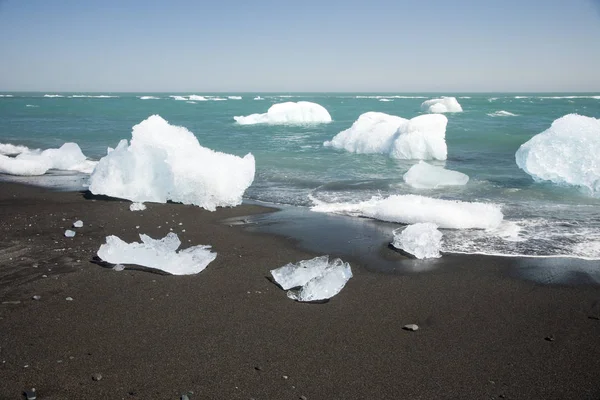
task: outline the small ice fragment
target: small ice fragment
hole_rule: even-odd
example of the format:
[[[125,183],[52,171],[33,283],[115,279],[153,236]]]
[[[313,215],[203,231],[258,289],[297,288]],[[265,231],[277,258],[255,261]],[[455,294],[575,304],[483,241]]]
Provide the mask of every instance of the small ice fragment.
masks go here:
[[[146,209],[146,205],[140,202],[134,202],[129,207],[131,211],[142,211]]]
[[[40,300],[41,298],[41,296],[39,295],[35,295],[31,298],[34,300]]]
[[[70,230],[66,230],[64,233],[65,238],[66,237],[70,237],[68,238],[74,237],[76,233],[74,231]]]
[[[437,258],[441,257],[440,252],[442,237],[442,233],[438,230],[438,226],[433,223],[418,223],[408,226],[398,233],[394,231],[394,238],[392,246],[413,255],[418,259],[431,258]]]
[[[408,324],[403,327],[404,330],[413,331],[415,331],[419,329],[418,325],[414,324]]]
[[[73,227],[75,228],[79,228],[83,227],[83,221],[81,220],[77,220],[77,221],[73,223]]]
[[[460,172],[448,170],[442,167],[431,165],[421,160],[419,163],[412,166],[403,176],[404,181],[409,185],[415,188],[422,189],[431,189],[443,186],[457,186],[464,185],[468,182],[469,178],[468,176]]]
[[[73,301],[73,298],[71,297],[66,297],[65,300],[68,301]]]
[[[115,271],[123,271],[125,268],[125,266],[121,264],[116,264],[112,269]]]

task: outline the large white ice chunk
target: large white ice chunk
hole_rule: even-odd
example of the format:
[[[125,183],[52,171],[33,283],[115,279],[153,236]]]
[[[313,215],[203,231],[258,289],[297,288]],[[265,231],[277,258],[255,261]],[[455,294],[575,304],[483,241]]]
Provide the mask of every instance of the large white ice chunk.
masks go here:
[[[498,205],[491,204],[438,199],[415,195],[394,195],[387,198],[373,197],[369,200],[357,203],[326,203],[310,197],[315,204],[311,209],[312,211],[366,217],[384,221],[411,224],[422,222],[432,222],[442,228],[461,229],[477,228],[482,229],[491,229],[496,227],[503,221],[503,215]]]
[[[133,127],[131,143],[123,139],[117,147],[100,160],[90,178],[89,190],[93,193],[128,199],[134,202],[153,202],[164,203],[169,200],[186,204],[193,204],[212,211],[221,206],[235,206],[241,203],[243,194],[253,181],[255,172],[255,161],[253,155],[249,153],[243,158],[215,151],[201,146],[195,136],[185,128],[171,125],[158,115],[154,115]]]
[[[395,247],[415,256],[417,259],[433,258],[437,258],[441,257],[440,251],[442,239],[442,233],[438,229],[437,225],[433,223],[418,223],[408,226],[400,231],[396,230],[393,232],[394,238],[392,244]]]
[[[267,113],[259,114],[253,114],[246,116],[235,116],[234,119],[237,123],[242,125],[261,124],[306,124],[329,123],[332,119],[328,111],[322,106],[312,102],[300,101],[298,102],[287,102],[275,104],[268,109]]]
[[[424,101],[421,105],[421,110],[431,113],[441,113],[458,112],[462,112],[463,110],[461,106],[455,97],[442,97]]]
[[[49,169],[72,170],[85,172],[90,170],[94,164],[90,161],[86,161],[86,157],[76,143],[66,143],[57,149],[47,149],[43,151],[35,150],[31,150],[24,151],[13,158],[0,155],[0,173],[4,173],[14,175],[44,175]]]
[[[14,145],[9,143],[5,144],[4,143],[0,143],[0,154],[3,155],[17,155],[21,153],[33,151],[36,151],[34,150],[30,150],[28,147],[20,145]]]
[[[324,300],[331,298],[337,294],[342,290],[346,283],[352,276],[350,265],[344,262],[340,259],[336,259],[330,262],[328,256],[322,256],[309,260],[304,260],[294,264],[290,263],[282,267],[272,270],[271,273],[276,283],[280,285],[284,290],[295,288],[300,288],[297,290],[289,290],[287,294],[289,298],[304,302]]]
[[[430,159],[445,160],[447,156],[447,146],[445,140],[445,133],[448,120],[444,115],[421,115],[410,120],[378,112],[368,112],[361,115],[350,128],[339,133],[330,141],[323,142],[325,146],[341,149],[360,154],[365,153],[381,153],[397,159]]]
[[[554,121],[550,128],[541,133],[536,135],[527,142],[520,146],[515,156],[517,165],[537,181],[551,181],[558,184],[579,186],[587,189],[595,196],[600,196],[600,119],[573,114],[569,114]]]
[[[204,270],[208,264],[216,258],[217,254],[210,251],[211,246],[205,245],[193,246],[183,250],[177,251],[181,243],[176,233],[171,232],[161,239],[154,239],[144,234],[140,234],[141,243],[136,242],[128,243],[113,235],[106,237],[106,244],[101,245],[96,255],[103,260],[113,264],[134,264],[161,270],[174,275],[185,275],[196,274]]]
[[[403,176],[405,182],[412,187],[420,189],[430,189],[445,186],[457,186],[464,185],[468,182],[469,178],[467,175],[456,171],[452,171],[441,167],[431,165],[421,160],[419,163],[412,166]]]

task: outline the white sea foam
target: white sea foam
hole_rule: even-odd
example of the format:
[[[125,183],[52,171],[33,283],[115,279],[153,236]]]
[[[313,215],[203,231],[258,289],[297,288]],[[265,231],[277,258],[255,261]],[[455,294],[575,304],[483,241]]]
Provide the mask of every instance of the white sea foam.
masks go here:
[[[378,100],[381,102],[389,102],[394,101],[388,98],[382,98]]]
[[[461,106],[455,97],[442,97],[424,101],[421,105],[421,109],[429,113],[447,113],[462,112],[463,110]]]
[[[600,95],[582,96],[584,95],[575,95],[571,96],[541,96],[537,98],[544,99],[595,99],[600,100]]]
[[[380,99],[384,98],[389,99],[416,99],[427,98],[424,96],[413,96],[393,95],[372,95],[368,96],[364,95],[359,95],[354,97],[354,98],[359,99]]]
[[[318,104],[304,101],[298,102],[287,102],[274,104],[268,109],[267,113],[259,114],[254,114],[246,116],[237,116],[233,118],[238,124],[245,125],[262,124],[287,125],[328,123],[332,121],[331,116],[325,108]]]
[[[456,171],[452,171],[441,167],[431,165],[425,162],[421,161],[419,163],[412,166],[403,176],[404,181],[409,185],[415,188],[422,189],[431,189],[446,186],[459,186],[466,185],[469,179],[467,175]]]
[[[183,250],[177,251],[181,244],[177,234],[171,232],[162,239],[154,239],[144,234],[140,234],[141,243],[136,242],[128,243],[113,235],[106,237],[106,244],[101,245],[96,255],[103,260],[113,264],[134,264],[164,271],[174,275],[185,275],[196,274],[202,271],[216,258],[217,254],[210,251],[211,246],[203,245],[193,246]]]
[[[208,101],[208,99],[206,97],[197,95],[190,95],[188,98],[188,100],[193,101]]]
[[[120,96],[108,95],[72,95],[67,97],[74,98],[95,98],[102,99],[113,98],[117,98]]]
[[[217,152],[201,146],[194,134],[185,128],[171,125],[158,115],[154,115],[133,127],[131,144],[122,139],[117,147],[100,160],[90,178],[90,191],[95,194],[102,194],[138,202],[155,202],[164,203],[169,200],[186,204],[194,204],[213,211],[220,206],[235,206],[241,203],[243,194],[253,181],[255,170],[255,160],[251,153],[242,158],[229,154]]]
[[[440,228],[461,229],[491,229],[496,227],[503,221],[503,215],[498,205],[483,203],[436,199],[417,195],[393,195],[386,198],[373,197],[369,200],[357,203],[326,203],[310,197],[315,205],[311,209],[312,211],[362,217],[366,217],[383,221],[411,224],[423,222],[429,222],[437,224]]]
[[[197,102],[193,101],[186,101],[186,103],[193,104],[197,104]]]
[[[517,116],[519,115],[503,110],[502,110],[491,113],[486,114],[491,117],[502,117],[513,116]]]
[[[25,108],[26,107],[37,108],[40,106],[36,105],[26,104]]]
[[[171,95],[168,97],[172,98],[177,101],[187,101],[188,99],[187,97],[176,95]]]
[[[0,155],[0,172],[11,175],[32,176],[45,174],[50,169],[68,170],[85,172],[89,171],[90,165],[93,170],[93,162],[87,162],[86,157],[76,143],[66,143],[58,149],[47,149],[43,151],[36,150],[34,151],[30,150],[22,151],[14,158]]]
[[[228,96],[227,98],[231,100],[242,100],[242,96]]]
[[[42,97],[49,98],[60,98],[64,97],[63,95],[53,94],[46,94]]]
[[[8,98],[13,97],[15,96],[8,94],[0,94],[0,97]]]
[[[144,100],[149,100],[160,99],[159,97],[151,96],[139,96],[139,99]]]
[[[445,132],[448,119],[442,115],[421,115],[410,120],[378,112],[368,112],[361,115],[350,128],[339,133],[330,141],[324,142],[324,146],[337,148],[360,154],[371,153],[378,153],[385,154],[391,157],[401,159],[432,159],[445,160],[447,156],[447,148],[445,140]]]
[[[569,114],[554,121],[549,129],[535,136],[519,148],[515,156],[517,165],[537,181],[549,181],[562,185],[571,185],[585,188],[593,195],[597,197],[600,193],[600,164],[597,159],[600,152],[600,119],[573,114]]]
[[[394,230],[392,246],[413,255],[418,259],[435,258],[441,257],[440,251],[443,235],[438,229],[437,225],[433,223],[417,223],[398,230]]]

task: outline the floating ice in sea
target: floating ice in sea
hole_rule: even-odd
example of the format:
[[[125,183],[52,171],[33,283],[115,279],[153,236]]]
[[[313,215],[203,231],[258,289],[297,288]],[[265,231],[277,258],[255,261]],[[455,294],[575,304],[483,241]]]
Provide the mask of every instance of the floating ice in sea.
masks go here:
[[[495,117],[512,116],[517,116],[519,115],[506,111],[502,110],[491,113],[486,114],[491,117]]]
[[[173,100],[181,101],[185,101],[189,99],[183,96],[176,95],[172,95],[168,97],[175,99]]]
[[[186,204],[194,204],[212,211],[217,207],[234,206],[241,204],[243,194],[253,181],[255,170],[255,160],[251,153],[242,158],[229,154],[217,152],[201,146],[195,136],[185,128],[171,125],[158,115],[154,115],[133,127],[131,144],[122,139],[118,146],[99,161],[90,178],[89,190],[93,193],[128,199],[134,202],[154,202],[165,203],[169,200]]]
[[[392,246],[413,255],[418,259],[433,258],[437,258],[441,257],[440,252],[442,237],[442,233],[437,229],[437,225],[433,223],[416,223],[400,230],[395,230],[393,233],[394,236]]]
[[[142,203],[138,202],[135,202],[130,205],[130,210],[133,211],[141,211],[146,210],[146,206]]]
[[[346,283],[352,276],[350,265],[344,262],[340,259],[336,259],[330,262],[328,256],[323,256],[308,260],[304,260],[294,264],[290,263],[282,267],[272,270],[271,273],[276,283],[286,290],[300,287],[297,291],[293,290],[289,290],[287,294],[289,298],[299,301],[305,302],[329,299],[337,294],[342,290]]]
[[[69,237],[70,238],[75,236],[76,234],[77,233],[71,230],[65,230],[64,235],[65,237]]]
[[[541,133],[536,135],[527,142],[520,146],[515,156],[517,165],[537,181],[550,181],[557,184],[579,186],[585,188],[594,196],[600,196],[600,163],[598,159],[600,152],[600,119],[573,114],[569,114],[554,121],[550,128]]]
[[[86,172],[90,171],[95,166],[95,162],[87,161],[86,157],[76,143],[65,143],[58,149],[48,149],[40,152],[39,150],[31,150],[23,151],[13,158],[4,156],[0,154],[0,173],[15,175],[44,175],[49,169],[72,170]]]
[[[330,114],[324,107],[319,104],[303,101],[296,102],[287,102],[275,104],[268,109],[267,113],[261,114],[254,114],[246,116],[235,116],[234,120],[241,125],[264,124],[305,124],[328,123],[332,121]]]
[[[158,98],[160,97],[151,96],[140,96],[139,99],[144,100],[160,99]]]
[[[445,160],[447,156],[447,146],[445,140],[445,132],[448,119],[442,115],[421,115],[410,120],[378,112],[368,112],[361,115],[351,127],[339,133],[330,141],[324,142],[324,146],[332,147],[358,153],[382,153],[398,159],[432,159]]]
[[[193,101],[207,101],[208,99],[203,96],[195,95],[190,95],[188,99],[188,100]]]
[[[215,259],[217,254],[210,251],[211,246],[205,245],[193,246],[183,250],[177,251],[181,243],[176,233],[170,232],[162,239],[154,239],[144,234],[140,234],[141,243],[136,242],[128,243],[113,235],[106,237],[106,244],[101,245],[96,255],[103,260],[113,264],[134,264],[161,270],[174,275],[183,275],[196,274],[205,269],[207,265]]]
[[[421,110],[431,113],[439,113],[458,112],[462,112],[463,110],[461,106],[455,97],[442,97],[424,101],[421,105]]]
[[[235,100],[241,100],[242,98],[242,96],[228,96],[228,99]]]
[[[263,100],[265,99],[260,96],[257,96],[253,99],[256,100]]]
[[[441,167],[431,165],[421,160],[419,163],[412,166],[403,176],[405,182],[412,187],[420,189],[430,189],[445,186],[457,186],[464,185],[468,182],[469,178],[467,175],[456,171],[452,171]]]
[[[310,210],[317,212],[332,213],[345,215],[366,217],[384,221],[411,224],[422,222],[429,222],[437,224],[440,228],[461,229],[477,228],[482,229],[489,229],[497,227],[503,221],[503,215],[499,206],[492,204],[438,199],[415,195],[394,195],[386,198],[374,197],[369,200],[357,203],[326,203],[310,197],[315,204]]]
[[[83,227],[83,222],[82,220],[78,220],[74,222],[73,225],[74,228],[79,228]]]

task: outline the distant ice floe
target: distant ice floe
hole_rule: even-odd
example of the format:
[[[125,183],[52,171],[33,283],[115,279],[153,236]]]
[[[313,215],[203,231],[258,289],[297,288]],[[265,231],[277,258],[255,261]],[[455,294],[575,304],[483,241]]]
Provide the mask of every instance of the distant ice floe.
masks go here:
[[[139,96],[139,99],[144,100],[153,100],[160,99],[159,97],[151,96]]]
[[[403,176],[405,182],[412,187],[420,189],[431,189],[446,186],[459,186],[466,185],[470,178],[465,174],[455,171],[448,170],[442,167],[434,166],[422,161],[412,166]]]
[[[279,268],[270,271],[276,283],[284,290],[289,290],[286,295],[290,298],[299,301],[306,302],[326,300],[338,294],[353,275],[349,264],[344,262],[340,259],[336,259],[330,262],[328,256],[322,256],[308,260],[304,260],[295,264],[291,263]],[[300,288],[297,290],[290,290],[288,289]]]
[[[266,124],[280,125],[293,124],[308,124],[331,123],[332,119],[328,111],[322,106],[315,103],[303,101],[297,102],[287,102],[274,104],[268,109],[267,113],[259,114],[254,114],[246,116],[235,116],[234,119],[240,125]]]
[[[414,99],[427,98],[424,96],[415,96],[395,95],[359,95],[354,97],[354,98],[359,99]]]
[[[15,145],[7,143],[7,144],[0,143],[0,154],[5,155],[17,155],[26,152],[40,152],[39,148],[34,150],[28,148],[28,147],[20,145]]]
[[[193,101],[208,101],[208,99],[206,97],[197,95],[190,95],[188,98],[188,100]]]
[[[187,101],[188,99],[187,97],[175,95],[173,95],[169,96],[169,97],[177,101]]]
[[[60,98],[64,97],[63,95],[55,94],[46,94],[42,97],[49,98]]]
[[[424,101],[421,105],[421,109],[429,113],[447,113],[462,112],[463,110],[461,106],[455,97],[443,97]]]
[[[402,229],[394,230],[392,246],[396,248],[404,251],[414,256],[419,259],[433,258],[437,258],[441,257],[440,251],[442,244],[442,234],[438,229],[437,225],[433,223],[417,223]]]
[[[113,98],[117,98],[120,96],[110,95],[72,95],[67,97],[72,98],[93,98],[102,99]]]
[[[357,203],[325,203],[311,196],[310,198],[315,205],[310,209],[316,212],[331,213],[359,217],[366,217],[383,221],[407,224],[412,224],[426,222],[434,223],[441,228],[460,229],[492,229],[498,227],[504,218],[499,206],[494,204],[437,199],[416,195],[393,195],[386,198],[375,196],[369,200]]]
[[[26,107],[36,108],[40,107],[38,105],[26,104],[25,108]]]
[[[231,100],[242,100],[242,96],[228,96],[227,98]]]
[[[77,171],[86,173],[90,173],[97,163],[88,160],[76,143],[66,143],[58,149],[30,150],[23,146],[1,145],[0,153],[11,154],[19,154],[15,157],[10,157],[0,154],[0,173],[23,176],[33,176],[42,175],[51,169]]]
[[[361,115],[350,128],[339,133],[332,140],[322,143],[327,147],[332,147],[360,154],[373,153],[381,153],[397,159],[430,159],[445,160],[447,156],[447,147],[445,139],[446,126],[448,121],[444,115],[422,115],[408,120],[400,117],[378,112],[368,112]]]
[[[8,94],[0,94],[0,98],[10,98],[15,96]]]
[[[491,113],[486,114],[491,117],[501,117],[514,116],[518,116],[518,114],[516,114],[506,111],[502,110]]]
[[[181,242],[176,233],[171,232],[161,239],[154,239],[144,234],[140,234],[141,243],[136,242],[128,243],[113,235],[106,237],[106,243],[100,246],[97,255],[104,261],[114,264],[133,264],[164,271],[174,275],[185,275],[196,274],[202,271],[216,258],[217,254],[210,251],[211,246],[205,245],[193,246],[177,252]]]
[[[263,100],[265,99],[260,96],[257,96],[253,99],[256,100]]]
[[[389,102],[394,101],[388,98],[382,98],[378,100],[381,102]]]
[[[241,204],[243,192],[253,183],[255,171],[255,158],[249,153],[242,158],[234,155],[218,152],[201,146],[194,134],[185,128],[171,125],[158,115],[154,115],[133,127],[130,145],[126,140],[121,140],[117,147],[100,160],[90,177],[89,190],[95,194],[101,194],[130,200],[134,202],[152,202],[165,203],[169,200],[186,204],[193,204],[212,211],[219,207],[235,206]]]
[[[541,133],[536,135],[527,142],[520,146],[515,155],[517,165],[537,181],[549,181],[562,185],[578,186],[586,189],[594,196],[600,196],[600,162],[598,162],[600,151],[600,119],[573,114],[569,114],[554,121],[550,128]]]

